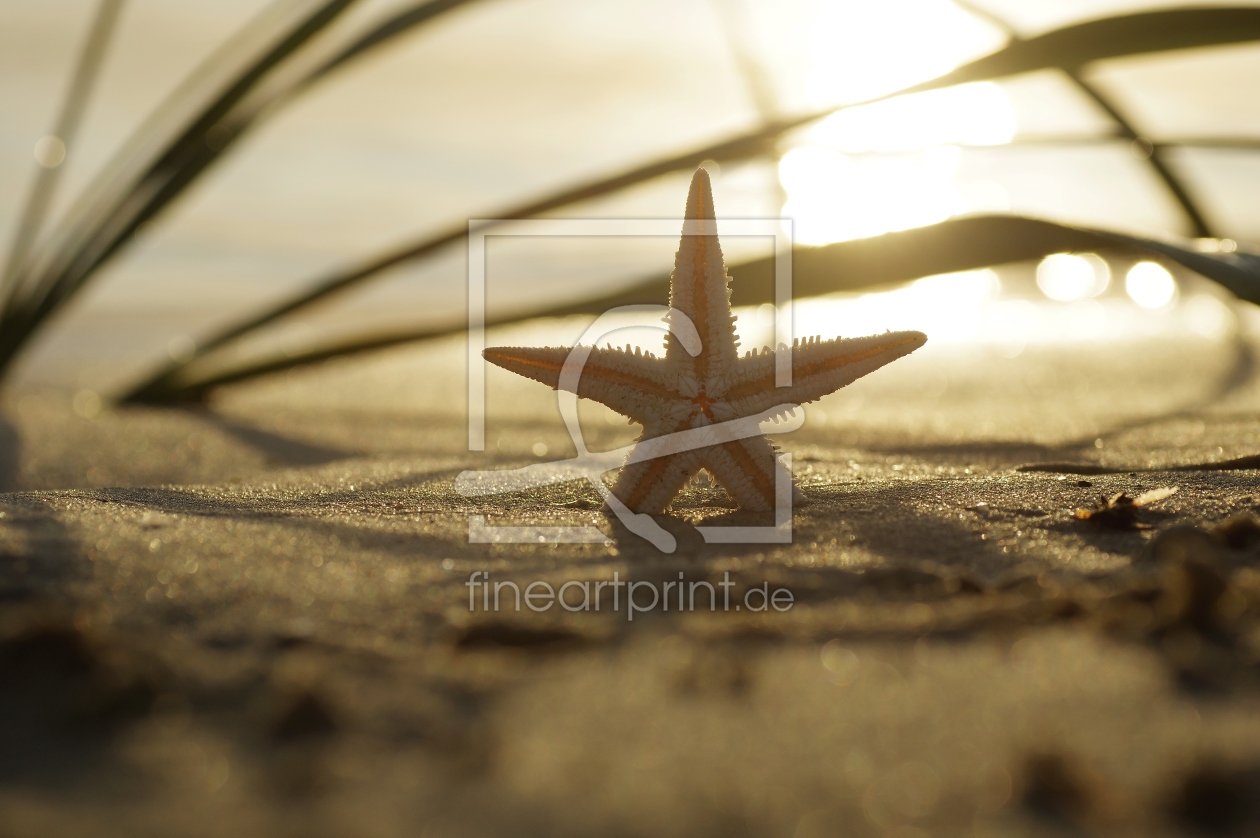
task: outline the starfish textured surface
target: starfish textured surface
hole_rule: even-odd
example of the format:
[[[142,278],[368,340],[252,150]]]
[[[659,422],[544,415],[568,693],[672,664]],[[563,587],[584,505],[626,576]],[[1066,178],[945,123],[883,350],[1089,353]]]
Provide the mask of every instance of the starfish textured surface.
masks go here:
[[[717,234],[711,183],[707,171],[698,169],[692,179],[685,212],[684,229],[671,278],[670,306],[690,319],[701,341],[700,351],[693,357],[672,332],[667,335],[663,359],[636,349],[593,348],[582,370],[576,394],[600,403],[644,426],[639,441],[761,414],[779,405],[800,405],[820,398],[925,344],[926,336],[913,330],[860,338],[825,340],[815,337],[773,350],[751,351],[740,358],[727,276]],[[764,434],[628,464],[620,472],[611,491],[631,510],[643,513],[661,513],[691,477],[704,468],[745,509],[766,511],[774,508],[777,471],[786,468],[775,455],[775,448]],[[557,389],[570,347],[512,348],[485,349],[485,360]],[[792,379],[789,387],[775,387],[776,357],[779,352],[791,352]]]

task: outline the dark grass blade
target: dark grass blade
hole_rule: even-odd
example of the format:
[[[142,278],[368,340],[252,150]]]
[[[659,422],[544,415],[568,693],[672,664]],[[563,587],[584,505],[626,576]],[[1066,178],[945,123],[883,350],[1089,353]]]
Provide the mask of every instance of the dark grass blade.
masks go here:
[[[780,128],[779,122],[755,134],[739,138],[732,142],[711,146],[624,172],[592,183],[583,184],[553,195],[496,213],[495,219],[527,218],[583,201],[593,199],[671,172],[694,168],[706,160],[725,162],[758,156],[774,148]],[[256,329],[400,264],[422,257],[465,239],[469,232],[466,221],[418,242],[379,256],[344,273],[334,275],[318,283],[300,295],[235,326],[199,344],[198,358]],[[492,221],[478,228],[484,230],[497,226]]]
[[[1080,134],[1028,134],[1015,136],[1007,142],[997,145],[976,145],[961,142],[958,146],[974,151],[999,152],[1003,150],[1031,146],[1051,146],[1065,148],[1123,143],[1132,144],[1133,140],[1123,131],[1117,130],[1110,133]],[[1184,148],[1227,150],[1260,151],[1260,138],[1237,136],[1179,136],[1156,140],[1145,137],[1141,141],[1166,152]],[[879,157],[888,153],[880,151],[845,152],[848,157]],[[1135,153],[1149,151],[1148,149],[1134,149]]]
[[[1236,43],[1260,39],[1260,8],[1230,7],[1192,7],[1151,11],[1087,21],[1035,36],[1014,41],[998,51],[969,63],[913,89],[929,89],[1001,77],[1047,68],[1074,70],[1099,60],[1139,54]]]
[[[1031,38],[1013,41],[1004,48],[941,77],[883,97],[937,89],[961,83],[991,79],[1047,68],[1059,68],[1074,72],[1089,61],[1126,55],[1248,41],[1260,39],[1260,9],[1225,7],[1163,10],[1083,22]],[[321,280],[287,300],[203,340],[192,359],[168,365],[127,397],[136,398],[177,390],[180,371],[240,337],[325,298],[359,284],[400,263],[428,255],[444,247],[464,240],[467,225],[461,224],[404,245]],[[599,196],[667,174],[695,167],[701,160],[736,161],[764,154],[786,133],[842,109],[832,109],[785,119],[711,145],[682,153],[560,191],[538,200],[484,215],[488,217],[508,219],[525,218]]]
[[[244,131],[276,105],[343,64],[441,14],[473,0],[438,0],[413,6],[381,22],[307,75],[259,95],[259,88],[269,75],[336,19],[355,0],[323,0],[281,32],[249,33],[255,42],[273,34],[267,49],[245,57],[219,90],[165,141],[143,136],[131,139],[123,153],[140,156],[140,149],[156,146],[157,152],[137,170],[134,160],[123,159],[108,167],[105,182],[94,187],[86,204],[73,209],[64,228],[54,237],[38,269],[18,279],[21,291],[0,317],[0,372],[4,369],[43,321],[81,288],[102,265],[225,153]],[[140,133],[162,131],[161,120],[153,120]]]
[[[1113,120],[1119,133],[1133,143],[1135,152],[1144,159],[1152,172],[1163,184],[1169,195],[1180,208],[1194,236],[1199,237],[1213,237],[1217,234],[1193,194],[1192,190],[1169,163],[1166,148],[1150,142],[1105,91],[1082,74],[1082,64],[1065,62],[1059,66],[1069,79]],[[1087,24],[1090,28],[1081,30],[1081,43],[1092,39],[1102,43],[1113,41],[1119,36],[1136,39],[1158,37],[1164,30],[1157,19],[1148,19],[1149,28],[1145,30],[1135,27],[1121,32],[1103,22]],[[1008,49],[1013,55],[1026,41],[1004,19],[965,0],[956,0],[960,6],[985,19],[1005,32],[1010,39]],[[1231,20],[1225,16],[1215,19],[1192,18],[1189,23],[1199,38],[1229,37]],[[1183,10],[1173,10],[1174,19],[1180,21]]]
[[[1122,131],[1106,134],[1072,135],[1066,134],[1040,135],[1032,134],[1017,136],[1002,145],[962,145],[966,148],[984,150],[996,150],[1033,145],[1063,146],[1112,144],[1120,142],[1131,143],[1131,138]],[[1260,138],[1237,136],[1182,136],[1156,140],[1143,138],[1154,147],[1165,151],[1183,148],[1198,148],[1220,150],[1260,150]],[[860,152],[851,156],[877,155],[881,152]]]
[[[1218,283],[1245,301],[1260,305],[1260,256],[1244,252],[1202,252],[1185,240],[1144,238],[1122,233],[1018,216],[994,214],[955,218],[931,226],[812,248],[799,248],[794,252],[793,289],[795,297],[810,297],[843,290],[856,290],[936,274],[949,273],[1041,258],[1055,253],[1120,248],[1162,256]],[[774,261],[768,258],[744,263],[732,268],[732,305],[757,305],[774,300]]]
[[[72,210],[70,227],[51,239],[45,260],[35,262],[34,275],[20,274],[15,295],[0,321],[0,369],[8,365],[27,338],[147,221],[179,194],[219,154],[230,139],[225,137],[223,145],[210,141],[212,131],[268,73],[341,14],[354,0],[323,0],[301,16],[288,29],[274,33],[266,48],[233,74],[208,104],[200,108],[195,118],[159,150],[134,181],[129,180],[98,190],[91,208]]]
[[[1188,187],[1169,164],[1165,149],[1146,140],[1137,130],[1133,123],[1111,99],[1094,83],[1086,79],[1077,71],[1070,71],[1069,75],[1073,82],[1111,117],[1122,135],[1130,140],[1136,153],[1143,156],[1150,168],[1182,211],[1194,236],[1206,238],[1217,235]]]
[[[293,90],[304,88],[356,58],[377,48],[438,16],[475,0],[431,0],[407,8],[381,21],[346,46],[304,78]]]
[[[1260,139],[1245,137],[1188,137],[1168,139],[1154,142],[1155,147],[1180,148],[1202,148],[1226,150],[1260,150]]]
[[[16,277],[41,229],[58,180],[74,147],[78,130],[123,5],[123,0],[100,0],[96,14],[77,62],[67,94],[63,102],[52,133],[64,145],[66,157],[58,164],[47,168],[40,163],[35,181],[24,207],[0,284],[0,299],[6,299],[15,285]]]
[[[928,275],[961,271],[1042,258],[1053,253],[1122,248],[1145,254],[1163,256],[1223,285],[1240,298],[1260,305],[1260,256],[1244,253],[1203,253],[1182,241],[1146,239],[1114,232],[1010,215],[985,215],[952,219],[930,226],[812,248],[800,247],[793,251],[793,293],[797,299],[895,284]],[[216,387],[333,358],[465,332],[462,322],[351,338],[297,355],[275,355],[227,369],[197,373],[190,368],[175,376],[133,391],[123,399],[135,403],[162,403],[200,399]],[[487,319],[487,326],[503,325],[536,318],[601,313],[617,305],[662,304],[669,298],[669,277],[657,276],[616,292],[569,303]],[[730,266],[733,306],[751,306],[775,302],[774,259],[770,257]]]

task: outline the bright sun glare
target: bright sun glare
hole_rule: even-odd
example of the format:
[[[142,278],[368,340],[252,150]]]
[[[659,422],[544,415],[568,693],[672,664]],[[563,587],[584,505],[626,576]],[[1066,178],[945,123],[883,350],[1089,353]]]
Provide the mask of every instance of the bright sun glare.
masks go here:
[[[779,174],[787,195],[784,216],[795,218],[795,239],[804,244],[823,244],[931,224],[963,212],[1009,209],[1005,193],[994,183],[960,183],[957,174],[961,145],[995,145],[1009,142],[1015,133],[1015,116],[1000,86],[986,82],[912,95],[840,111],[815,126],[809,143],[784,155]],[[941,75],[969,58],[995,47],[1001,42],[992,29],[948,0],[834,0],[822,3],[814,33],[808,92],[817,105],[865,100]]]
[[[965,212],[1006,210],[1010,207],[1003,189],[990,181],[962,183],[957,176],[962,145],[995,145],[1009,142],[1015,133],[1015,118],[1003,91],[993,83],[979,83],[909,96],[842,111],[823,121],[813,133],[814,144],[790,150],[780,161],[779,175],[788,197],[783,214],[794,219],[796,241],[805,244],[819,244],[864,237],[931,224]]]
[[[1003,37],[989,26],[948,0],[821,0],[810,47],[812,68],[806,91],[816,105],[861,101],[891,92],[946,73],[964,61],[999,47]]]
[[[820,245],[934,224],[964,213],[1010,210],[1010,202],[999,184],[960,177],[961,147],[1009,144],[1018,130],[1014,112],[1000,84],[985,82],[908,95],[838,111],[815,126],[802,144],[782,156],[778,174],[785,191],[784,216],[793,219],[793,237],[799,244]],[[811,301],[797,309],[797,332],[865,333],[872,326],[924,329],[936,340],[984,340],[1005,346],[1007,355],[1017,354],[1028,341],[1097,339],[1116,330],[1152,328],[1149,311],[1141,323],[1126,319],[1146,308],[1167,312],[1177,296],[1177,282],[1164,266],[1144,261],[1129,269],[1123,285],[1129,300],[1106,294],[1112,278],[1108,263],[1097,254],[1058,254],[1044,258],[1035,275],[1047,303],[1001,299],[1001,284],[994,270],[974,271],[922,279],[896,291]],[[933,78],[1001,45],[1003,35],[948,0],[821,0],[813,38],[808,93],[818,107],[868,100]],[[1205,335],[1219,329],[1218,302],[1203,296],[1190,329]]]

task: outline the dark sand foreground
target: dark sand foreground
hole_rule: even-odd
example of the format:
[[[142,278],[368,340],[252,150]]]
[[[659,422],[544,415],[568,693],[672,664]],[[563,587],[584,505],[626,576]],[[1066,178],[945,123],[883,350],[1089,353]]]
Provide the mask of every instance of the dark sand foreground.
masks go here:
[[[505,468],[572,452],[549,391],[492,372],[487,454],[466,451],[460,347],[454,342],[337,364],[240,388],[201,411],[111,409],[57,390],[16,395],[6,406],[21,453],[2,464],[15,491],[0,496],[0,831],[15,836],[939,835],[1254,834],[1260,831],[1260,534],[1254,469],[1174,470],[1258,453],[1260,386],[1252,360],[1257,341],[1242,324],[1234,333],[1026,349],[1018,355],[956,344],[930,347],[821,403],[800,432],[781,438],[813,503],[796,510],[791,545],[705,545],[693,525],[764,524],[730,508],[722,491],[696,485],[662,521],[680,547],[666,556],[604,517],[589,486],[569,484],[502,497],[461,498],[451,483],[462,468]],[[600,611],[470,610],[468,580],[478,570],[496,581],[533,582],[729,580],[732,604],[763,584],[792,591],[791,609],[762,611],[610,611],[605,586]],[[561,545],[468,544],[469,513],[501,526],[599,525],[610,543]],[[1106,495],[1176,486],[1177,494],[1109,522],[1073,517]],[[593,448],[627,443],[630,430],[599,411],[588,413]],[[1098,474],[1016,470],[1033,463],[1091,463]]]

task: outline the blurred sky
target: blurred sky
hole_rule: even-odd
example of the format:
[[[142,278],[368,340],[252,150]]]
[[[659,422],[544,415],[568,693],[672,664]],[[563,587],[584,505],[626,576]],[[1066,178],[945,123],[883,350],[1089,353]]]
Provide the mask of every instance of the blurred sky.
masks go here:
[[[40,338],[23,367],[24,377],[38,379],[42,368],[86,354],[118,360],[117,381],[136,374],[182,336],[196,336],[289,293],[314,277],[415,237],[564,186],[748,129],[772,113],[789,114],[871,96],[939,74],[1002,44],[998,29],[944,0],[636,0],[485,0],[462,8],[338,72],[261,124],[112,265]],[[904,228],[967,212],[1004,210],[1140,232],[1187,232],[1178,210],[1126,142],[1043,145],[1010,144],[1021,136],[1087,136],[1110,129],[1104,115],[1065,80],[1050,71],[847,112],[789,138],[782,158],[723,168],[715,184],[719,216],[777,216],[784,197],[804,242],[822,242]],[[53,214],[64,208],[137,125],[226,38],[269,4],[261,0],[128,0],[83,127],[66,163]],[[85,0],[8,0],[0,6],[0,234],[6,248],[34,171],[32,148],[50,129],[96,3]],[[1260,135],[1260,45],[1167,53],[1101,63],[1090,74],[1152,138]],[[508,304],[578,295],[668,268],[676,240],[499,242],[490,289]],[[455,248],[422,265],[402,268],[279,331],[296,341],[353,327],[428,322],[462,317],[464,253]],[[1214,225],[1241,241],[1260,241],[1260,152],[1187,149],[1174,158]],[[1027,36],[1078,20],[1144,8],[1211,4],[1074,0],[985,0],[981,5]],[[671,217],[681,215],[685,173],[560,212],[560,216]],[[386,0],[363,0],[329,35],[353,31],[400,5]],[[766,241],[723,241],[729,256],[761,255]]]

